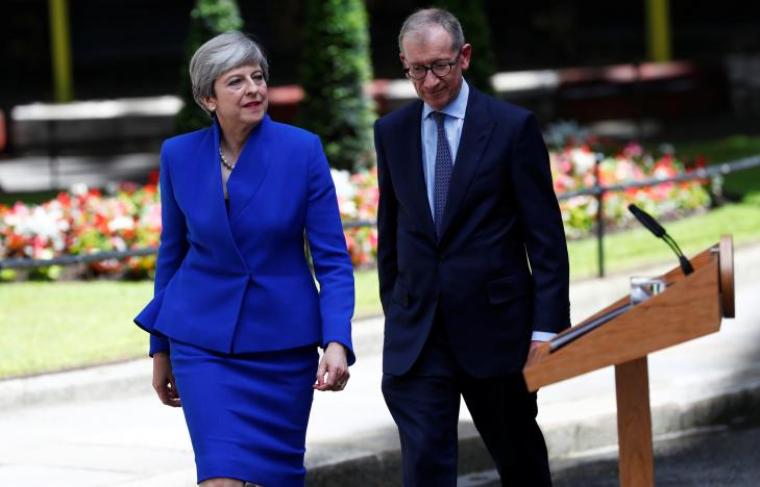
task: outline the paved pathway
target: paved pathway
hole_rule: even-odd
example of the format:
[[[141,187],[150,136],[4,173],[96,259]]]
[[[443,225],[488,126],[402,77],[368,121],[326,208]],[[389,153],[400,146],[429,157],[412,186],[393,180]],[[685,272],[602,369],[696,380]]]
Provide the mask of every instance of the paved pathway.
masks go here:
[[[161,406],[149,388],[150,361],[139,361],[79,371],[0,383],[0,485],[49,486],[186,486],[194,484],[193,458],[181,411]],[[760,396],[760,308],[756,304],[760,291],[760,246],[736,249],[737,320],[724,320],[722,331],[650,356],[650,378],[655,434],[659,434],[720,420],[720,414],[732,414]],[[355,333],[358,361],[348,388],[342,393],[317,393],[307,443],[307,466],[314,470],[311,485],[358,485],[356,479],[338,475],[328,482],[315,473],[348,464],[344,461],[371,458],[369,463],[354,463],[354,472],[392,471],[381,462],[394,460],[393,454],[383,457],[383,452],[395,452],[397,458],[398,441],[380,392],[382,323],[379,318],[356,323]],[[609,368],[541,389],[539,420],[545,432],[553,459],[616,443],[613,369]],[[572,283],[573,323],[628,291],[628,275]],[[467,411],[463,406],[461,433],[463,439],[475,436]],[[671,266],[638,271],[635,275],[656,275]],[[362,481],[361,485],[388,485],[376,474],[377,481]]]

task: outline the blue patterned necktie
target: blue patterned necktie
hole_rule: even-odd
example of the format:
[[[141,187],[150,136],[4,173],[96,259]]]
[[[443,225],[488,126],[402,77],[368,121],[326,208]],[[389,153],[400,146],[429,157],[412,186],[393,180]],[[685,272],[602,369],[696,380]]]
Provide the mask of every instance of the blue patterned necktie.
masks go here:
[[[443,218],[449,186],[453,169],[452,157],[444,128],[444,120],[445,114],[441,112],[433,112],[432,114],[435,119],[437,127],[437,146],[435,163],[434,204],[434,218],[437,236],[441,236]]]

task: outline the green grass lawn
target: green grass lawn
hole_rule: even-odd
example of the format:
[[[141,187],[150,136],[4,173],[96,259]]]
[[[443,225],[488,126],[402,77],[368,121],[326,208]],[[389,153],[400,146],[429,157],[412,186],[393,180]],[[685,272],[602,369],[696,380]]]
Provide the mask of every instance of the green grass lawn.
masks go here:
[[[675,145],[675,154],[681,158],[690,159],[700,155],[705,156],[710,164],[722,163],[760,154],[760,136],[737,135],[720,139],[695,142],[681,143]],[[743,197],[748,196],[754,198],[760,193],[760,167],[738,172],[726,176],[724,183],[724,192],[733,197]]]
[[[139,356],[146,352],[146,333],[132,324],[131,319],[148,300],[153,286],[148,282],[102,282],[64,282],[56,283],[34,282],[0,284],[0,377],[20,375],[110,361]]]
[[[718,242],[722,234],[733,234],[734,245],[760,242],[760,204],[740,203],[725,206],[703,214],[663,224],[667,231],[676,241],[687,256],[693,255]],[[604,243],[605,264],[607,273],[619,272],[649,264],[661,262],[672,262],[673,266],[677,265],[676,257],[667,245],[643,228],[631,230],[605,236]],[[571,278],[576,279],[596,276],[597,271],[597,241],[591,238],[567,243],[570,256]]]
[[[132,319],[149,300],[152,294],[152,282],[118,282],[110,281],[76,282],[25,282],[0,284],[0,378],[44,372],[144,356],[147,352],[147,334],[132,323]],[[379,313],[377,277],[375,271],[361,271],[356,274],[357,318]]]
[[[23,375],[144,356],[147,350],[147,335],[132,323],[132,318],[151,297],[153,283],[97,281],[48,283],[32,282],[0,284],[0,377]],[[718,241],[721,234],[732,233],[736,245],[760,242],[760,206],[745,203],[727,206],[705,214],[666,224],[666,228],[687,254],[693,254]],[[676,262],[667,246],[644,230],[638,229],[607,236],[605,240],[605,250],[608,273],[623,272],[642,265],[660,262]],[[376,271],[364,270],[356,273],[357,317],[372,315],[380,312]],[[569,242],[572,279],[594,276],[596,272],[596,242],[592,239]]]
[[[382,310],[379,300],[379,285],[376,271],[372,269],[370,270],[362,270],[355,272],[356,306],[355,316],[358,318],[381,314]]]

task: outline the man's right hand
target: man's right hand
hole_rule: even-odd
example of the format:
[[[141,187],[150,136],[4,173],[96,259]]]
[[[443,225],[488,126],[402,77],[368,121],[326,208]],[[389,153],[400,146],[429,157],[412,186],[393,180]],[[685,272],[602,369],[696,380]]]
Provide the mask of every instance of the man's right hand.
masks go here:
[[[169,354],[165,352],[158,352],[153,355],[153,387],[162,403],[168,406],[175,407],[181,407],[181,403],[172,370]]]

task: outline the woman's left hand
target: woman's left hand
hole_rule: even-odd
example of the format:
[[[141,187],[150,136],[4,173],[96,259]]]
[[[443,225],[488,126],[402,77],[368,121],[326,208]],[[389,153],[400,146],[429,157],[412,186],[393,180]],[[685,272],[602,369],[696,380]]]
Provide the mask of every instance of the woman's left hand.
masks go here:
[[[350,376],[348,368],[346,350],[342,344],[335,342],[330,342],[326,348],[318,367],[316,382],[313,386],[314,389],[322,391],[332,390],[333,391],[340,391],[344,389]]]

